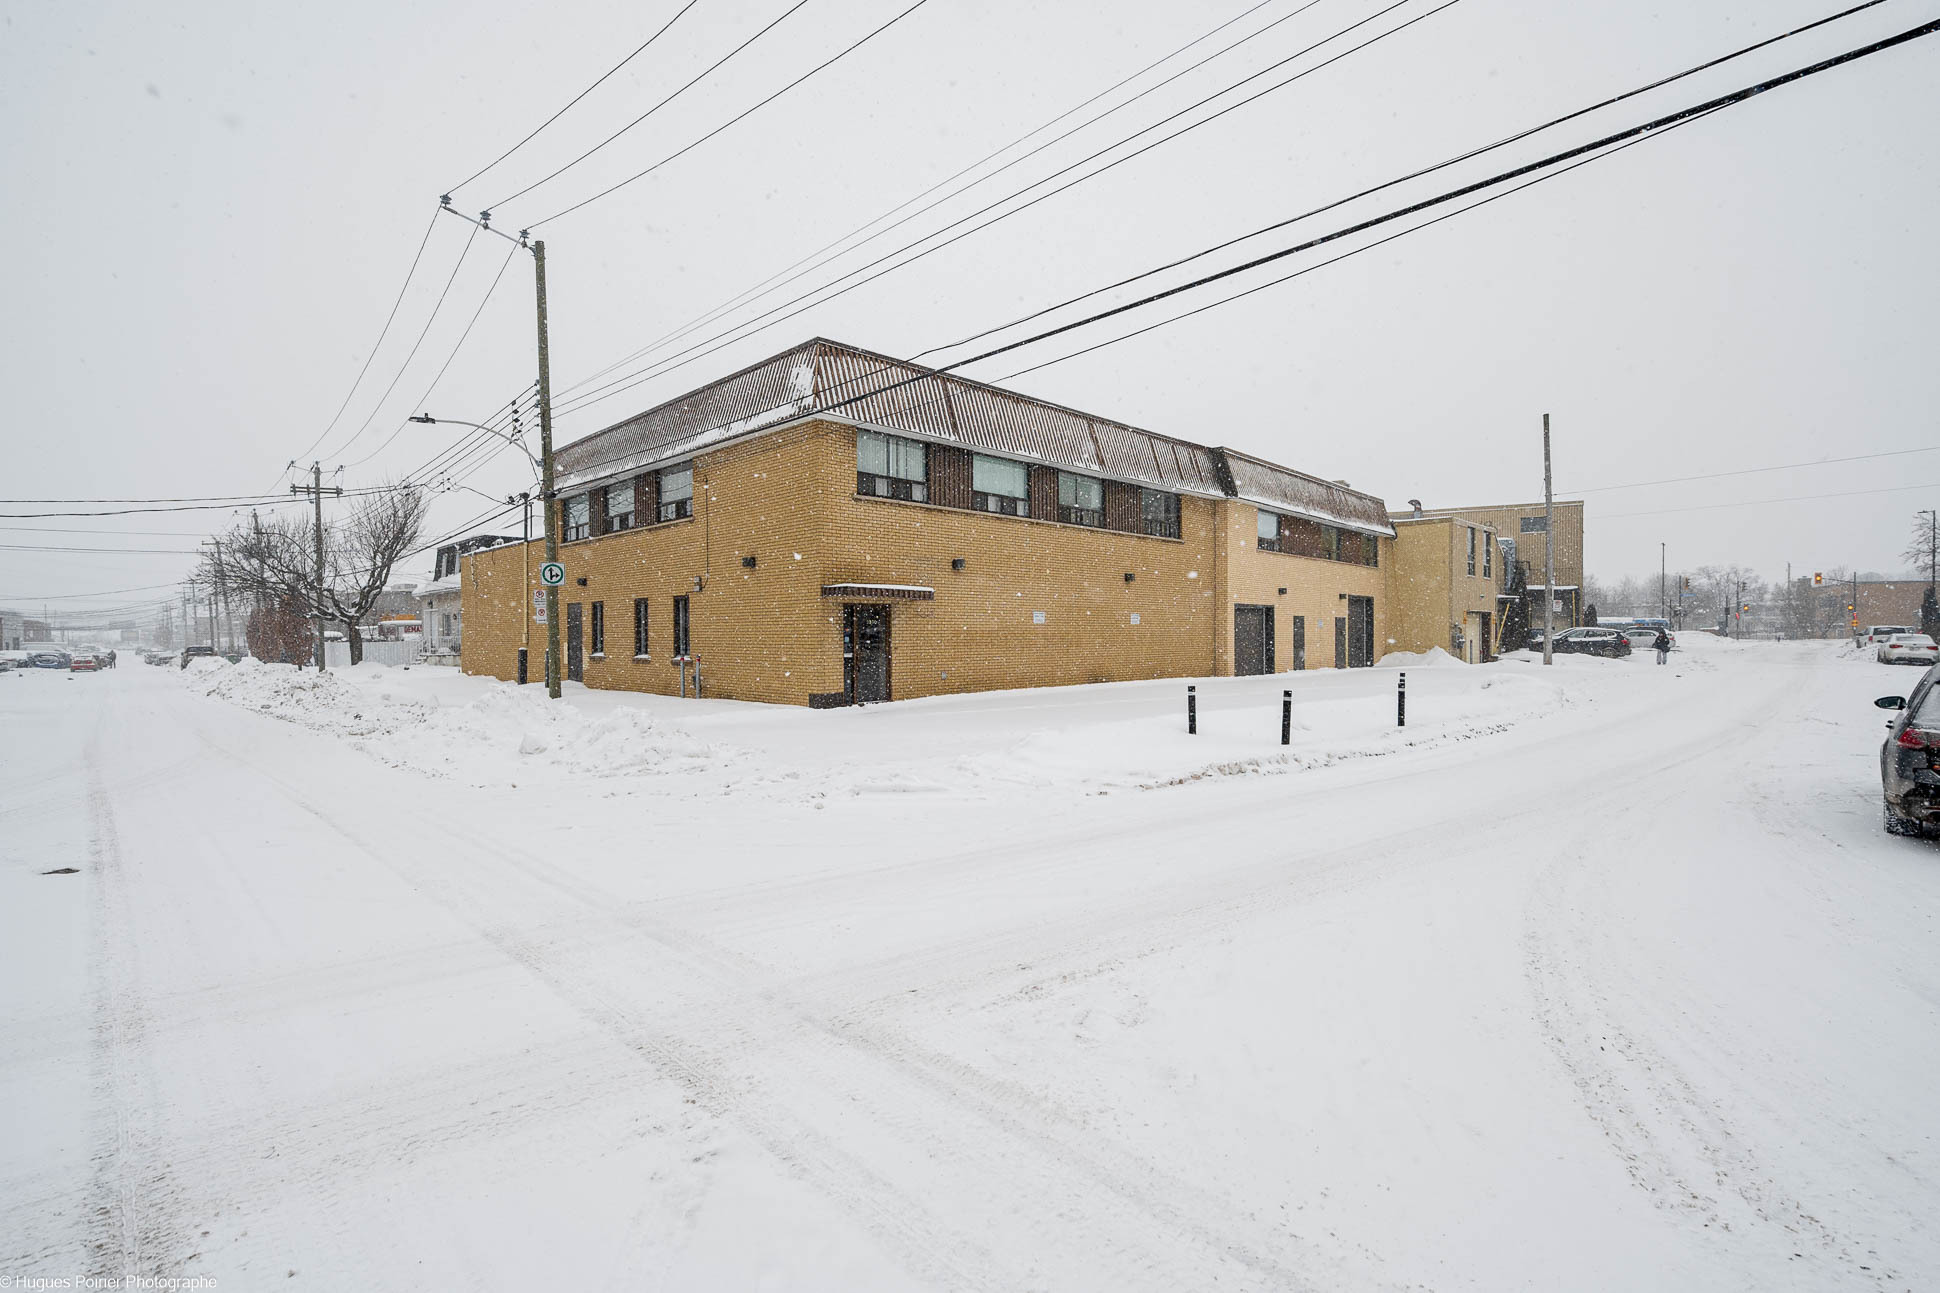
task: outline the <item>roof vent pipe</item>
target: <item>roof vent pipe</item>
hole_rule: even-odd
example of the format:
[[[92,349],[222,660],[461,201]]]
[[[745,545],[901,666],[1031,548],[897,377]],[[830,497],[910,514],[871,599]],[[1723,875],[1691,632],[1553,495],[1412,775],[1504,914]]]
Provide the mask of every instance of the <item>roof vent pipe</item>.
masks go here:
[[[1413,517],[1420,518],[1423,514],[1423,505],[1420,499],[1410,499],[1408,501],[1413,511]]]

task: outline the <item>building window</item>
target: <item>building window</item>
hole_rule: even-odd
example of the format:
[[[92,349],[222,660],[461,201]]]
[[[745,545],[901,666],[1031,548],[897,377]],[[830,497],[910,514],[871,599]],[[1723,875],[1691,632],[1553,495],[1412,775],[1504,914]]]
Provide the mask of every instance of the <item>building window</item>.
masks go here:
[[[1180,501],[1178,496],[1167,492],[1147,489],[1140,489],[1140,501],[1142,532],[1148,535],[1176,539],[1180,537]]]
[[[1025,464],[976,454],[973,459],[973,505],[978,510],[1023,517],[1030,516],[1028,482],[1028,470]]]
[[[1258,549],[1264,551],[1280,551],[1280,518],[1278,514],[1259,508],[1257,512],[1256,535]]]
[[[1323,525],[1321,529],[1321,540],[1322,556],[1329,560],[1342,561],[1342,532],[1338,527]]]
[[[1467,528],[1468,553],[1467,558],[1467,575],[1473,577],[1477,572],[1477,530],[1472,526]]]
[[[590,521],[589,498],[585,495],[578,495],[566,499],[564,503],[564,539],[569,542],[590,537]]]
[[[591,617],[590,632],[591,654],[596,657],[604,655],[604,626],[603,601],[593,601],[591,605]]]
[[[661,470],[658,474],[658,521],[665,522],[692,516],[692,498],[693,492],[692,463]]]
[[[609,486],[605,493],[606,532],[624,531],[634,526],[634,501],[635,493],[632,480],[628,480]]]
[[[1483,566],[1482,573],[1485,578],[1492,578],[1492,557],[1495,543],[1493,534],[1485,532],[1483,540]]]
[[[648,598],[636,598],[633,603],[634,619],[634,654],[636,658],[647,658],[649,654],[649,641],[648,632],[650,603]]]
[[[1102,528],[1104,522],[1103,497],[1103,483],[1100,479],[1066,472],[1058,472],[1058,519],[1066,523]]]
[[[1379,537],[1372,535],[1364,535],[1363,540],[1363,548],[1364,564],[1369,567],[1378,568],[1379,560]]]
[[[919,441],[860,429],[857,434],[857,494],[927,502],[927,446]]]
[[[1547,533],[1547,516],[1522,516],[1520,520],[1520,532],[1525,534],[1532,533]]]
[[[689,598],[686,594],[674,597],[673,654],[677,657],[691,655],[690,642]]]

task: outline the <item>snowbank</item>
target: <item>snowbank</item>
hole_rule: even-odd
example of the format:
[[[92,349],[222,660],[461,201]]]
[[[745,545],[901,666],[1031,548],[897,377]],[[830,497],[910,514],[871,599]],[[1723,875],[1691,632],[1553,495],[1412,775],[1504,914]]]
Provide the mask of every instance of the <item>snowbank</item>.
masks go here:
[[[1465,666],[1466,662],[1457,658],[1442,648],[1432,647],[1428,651],[1420,653],[1401,651],[1390,652],[1381,657],[1376,667],[1387,668],[1416,668]]]

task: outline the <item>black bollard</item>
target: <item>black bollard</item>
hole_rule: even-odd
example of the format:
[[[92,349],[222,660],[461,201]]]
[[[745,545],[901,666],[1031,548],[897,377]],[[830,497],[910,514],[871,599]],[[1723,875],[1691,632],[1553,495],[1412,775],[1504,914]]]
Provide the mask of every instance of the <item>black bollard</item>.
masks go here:
[[[1406,721],[1406,692],[1405,671],[1399,674],[1397,689],[1397,727],[1405,727]]]
[[[1196,687],[1189,685],[1187,701],[1188,721],[1188,734],[1196,734]]]
[[[1281,743],[1284,747],[1290,744],[1291,720],[1291,689],[1283,691],[1283,699]]]

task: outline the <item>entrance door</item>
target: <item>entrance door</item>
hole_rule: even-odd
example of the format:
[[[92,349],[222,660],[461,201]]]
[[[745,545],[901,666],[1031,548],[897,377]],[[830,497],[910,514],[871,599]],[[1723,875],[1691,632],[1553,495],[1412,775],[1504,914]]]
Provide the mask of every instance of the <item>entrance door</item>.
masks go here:
[[[1484,612],[1480,614],[1481,626],[1481,661],[1485,663],[1495,659],[1494,640],[1494,615],[1490,612]]]
[[[877,604],[844,604],[844,655],[845,687],[851,704],[880,703],[890,701],[890,610],[888,606]]]
[[[1349,596],[1346,630],[1348,667],[1371,667],[1374,657],[1374,603],[1372,598]]]
[[[1236,676],[1249,676],[1274,672],[1274,631],[1272,607],[1259,605],[1235,605],[1235,637],[1234,672]]]
[[[1304,616],[1292,616],[1291,620],[1292,638],[1292,657],[1291,668],[1296,671],[1304,670],[1306,666],[1306,640]]]
[[[566,678],[572,681],[583,682],[582,603],[569,603],[566,608]]]

